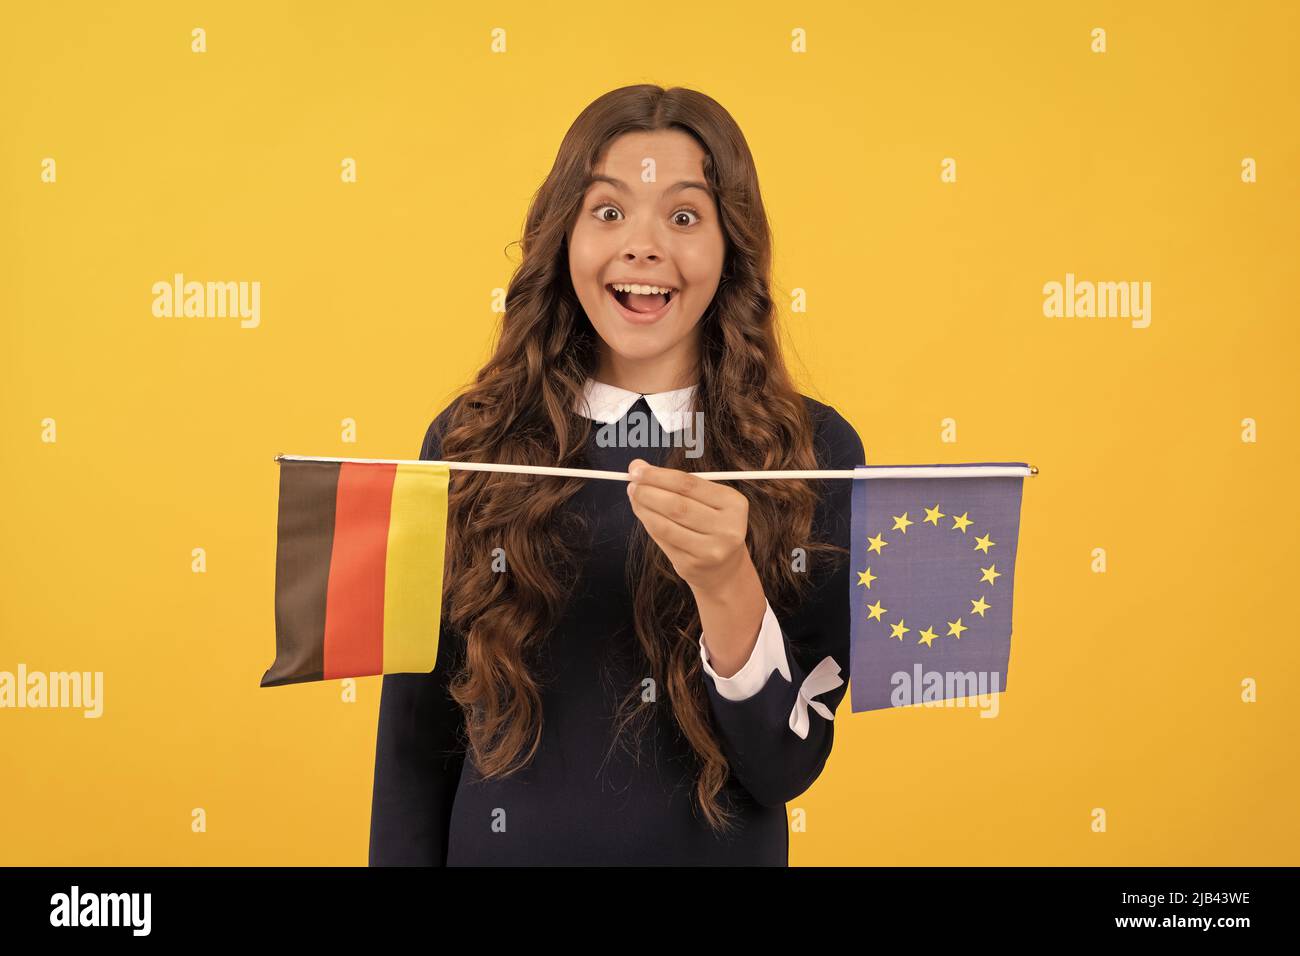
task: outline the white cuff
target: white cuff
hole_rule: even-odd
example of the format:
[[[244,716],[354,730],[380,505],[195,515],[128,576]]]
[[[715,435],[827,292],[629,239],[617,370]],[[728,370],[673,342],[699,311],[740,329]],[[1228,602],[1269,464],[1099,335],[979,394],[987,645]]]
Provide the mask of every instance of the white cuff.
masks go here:
[[[749,659],[735,675],[725,679],[715,672],[709,662],[703,634],[699,642],[703,667],[714,682],[721,696],[731,701],[742,701],[755,695],[764,687],[773,670],[779,671],[787,682],[792,680],[785,648],[785,642],[779,624],[768,602],[758,637]],[[802,739],[807,739],[810,721],[808,711],[810,707],[827,720],[833,720],[834,714],[827,705],[812,698],[842,685],[841,667],[829,654],[807,675],[801,685],[788,721],[791,731]]]
[[[714,681],[720,695],[728,700],[741,701],[753,696],[761,690],[773,670],[779,670],[788,683],[791,679],[783,638],[779,624],[771,607],[768,602],[756,643],[747,662],[736,674],[726,678],[719,676],[710,664],[702,633],[700,637],[700,651],[704,669]]]

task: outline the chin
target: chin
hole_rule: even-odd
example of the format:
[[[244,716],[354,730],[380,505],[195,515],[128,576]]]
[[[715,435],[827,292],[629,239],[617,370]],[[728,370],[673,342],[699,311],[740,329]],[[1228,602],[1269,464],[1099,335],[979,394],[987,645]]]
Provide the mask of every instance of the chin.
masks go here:
[[[624,334],[611,338],[602,336],[607,345],[621,358],[628,360],[641,361],[655,358],[670,350],[677,340],[661,334],[650,336],[628,336]]]

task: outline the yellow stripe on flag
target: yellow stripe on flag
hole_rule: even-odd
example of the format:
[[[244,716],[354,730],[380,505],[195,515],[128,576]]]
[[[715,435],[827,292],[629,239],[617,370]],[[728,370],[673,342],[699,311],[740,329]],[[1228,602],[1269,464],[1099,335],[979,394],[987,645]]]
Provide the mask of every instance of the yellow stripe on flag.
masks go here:
[[[449,469],[445,466],[398,464],[392,493],[385,573],[383,673],[432,672],[436,660],[443,586]]]

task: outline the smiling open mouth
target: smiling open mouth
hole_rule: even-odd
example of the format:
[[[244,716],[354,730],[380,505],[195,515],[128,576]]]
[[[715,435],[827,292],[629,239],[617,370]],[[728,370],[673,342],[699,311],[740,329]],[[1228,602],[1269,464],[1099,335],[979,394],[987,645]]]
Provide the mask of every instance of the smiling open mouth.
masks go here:
[[[667,291],[647,294],[635,293],[626,288],[616,289],[613,284],[606,284],[605,289],[623,309],[630,313],[650,317],[661,313],[677,294],[678,290],[666,287]]]

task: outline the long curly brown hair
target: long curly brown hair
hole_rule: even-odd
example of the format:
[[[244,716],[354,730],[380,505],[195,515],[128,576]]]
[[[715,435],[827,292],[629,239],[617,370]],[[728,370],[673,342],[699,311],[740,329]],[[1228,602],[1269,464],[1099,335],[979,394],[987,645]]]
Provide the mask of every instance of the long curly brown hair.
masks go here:
[[[673,446],[662,465],[687,471],[816,468],[811,417],[782,360],[769,285],[771,236],[752,157],[737,123],[714,99],[690,89],[635,84],[603,94],[579,115],[560,145],[553,167],[531,202],[521,243],[522,259],[508,286],[503,319],[492,356],[460,398],[442,433],[443,459],[583,467],[592,421],[573,410],[597,364],[597,334],[576,296],[569,274],[566,239],[605,146],[624,132],[676,129],[692,134],[705,152],[704,171],[715,195],[727,249],[717,294],[701,318],[697,405],[710,429],[702,456],[686,459],[683,447]],[[581,566],[582,519],[563,508],[585,479],[453,470],[448,511],[444,619],[465,636],[464,657],[449,686],[464,715],[468,749],[483,778],[504,777],[527,765],[540,745],[543,715],[535,652],[560,618]],[[694,795],[710,826],[724,831],[734,826],[733,811],[721,798],[729,767],[714,732],[698,647],[700,621],[692,593],[638,521],[626,560],[635,634],[649,675],[671,704],[673,719],[699,760]],[[844,549],[811,539],[817,493],[804,481],[736,481],[750,503],[748,547],[770,603],[778,614],[805,593],[810,575],[791,566],[791,549],[804,548],[810,570]],[[651,716],[637,681],[615,714],[618,740],[629,724],[642,729]],[[498,546],[507,554],[509,573],[494,572],[491,555]]]

